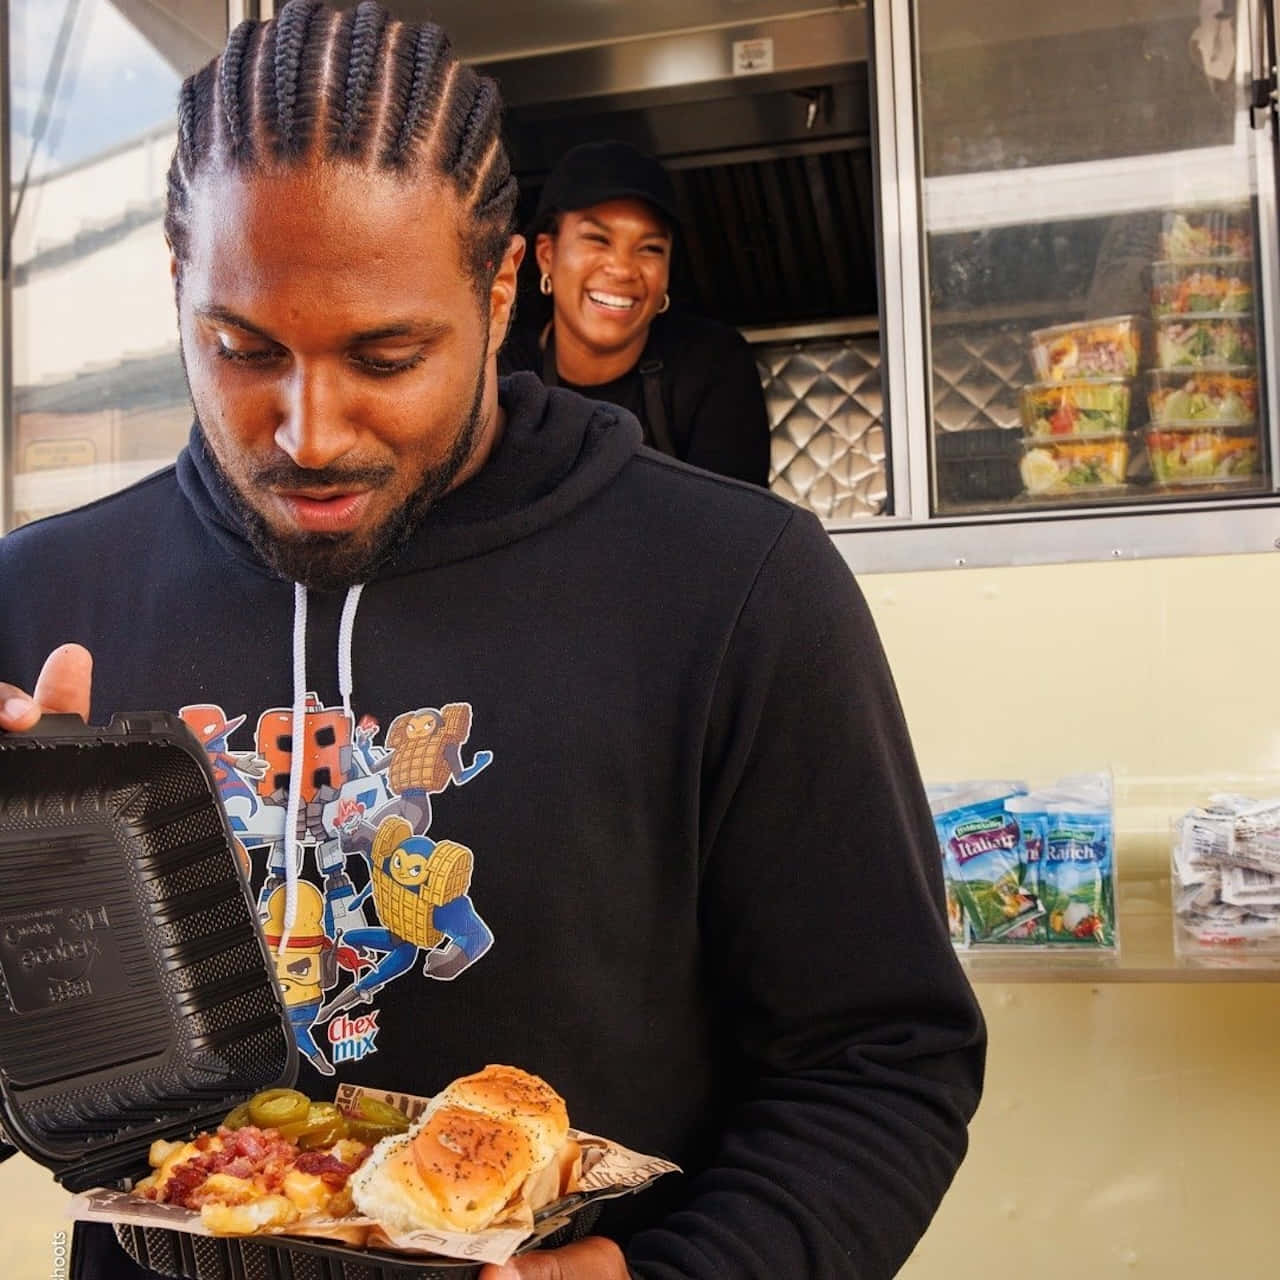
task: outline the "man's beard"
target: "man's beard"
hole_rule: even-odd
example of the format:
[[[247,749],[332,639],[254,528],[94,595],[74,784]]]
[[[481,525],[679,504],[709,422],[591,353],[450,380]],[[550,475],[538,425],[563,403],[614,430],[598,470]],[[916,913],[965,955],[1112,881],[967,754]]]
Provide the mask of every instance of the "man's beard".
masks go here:
[[[474,450],[481,427],[487,363],[482,361],[470,410],[443,462],[426,470],[418,486],[378,529],[334,534],[307,532],[284,535],[276,533],[235,483],[213,451],[198,415],[195,420],[206,454],[257,555],[275,575],[319,591],[340,590],[368,580],[406,545],[430,508],[449,490]],[[250,478],[255,487],[306,488],[385,485],[395,474],[392,467],[304,469],[286,459],[254,469]]]

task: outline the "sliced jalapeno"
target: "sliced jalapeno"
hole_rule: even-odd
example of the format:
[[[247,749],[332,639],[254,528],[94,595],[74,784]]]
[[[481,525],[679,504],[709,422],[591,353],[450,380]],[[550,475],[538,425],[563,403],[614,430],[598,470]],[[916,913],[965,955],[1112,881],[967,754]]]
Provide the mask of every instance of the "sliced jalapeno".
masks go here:
[[[249,1116],[253,1123],[264,1128],[280,1129],[306,1119],[311,1103],[305,1095],[293,1089],[277,1088],[258,1093],[248,1101]]]
[[[348,1136],[371,1145],[375,1144],[384,1137],[406,1132],[411,1124],[408,1117],[397,1108],[374,1097],[363,1095],[357,1100],[355,1113],[347,1116]]]
[[[247,1101],[239,1104],[230,1111],[222,1122],[223,1126],[233,1130],[241,1128],[250,1123],[249,1104]]]
[[[299,1147],[309,1149],[328,1147],[347,1136],[347,1120],[333,1102],[312,1102],[306,1119],[296,1137],[292,1137]]]

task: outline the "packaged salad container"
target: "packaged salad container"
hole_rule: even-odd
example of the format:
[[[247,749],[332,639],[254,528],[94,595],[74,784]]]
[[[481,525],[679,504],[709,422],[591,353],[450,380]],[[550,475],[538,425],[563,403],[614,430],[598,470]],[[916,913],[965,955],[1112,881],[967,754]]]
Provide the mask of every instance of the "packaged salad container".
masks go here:
[[[1163,259],[1175,261],[1221,258],[1247,258],[1252,256],[1252,219],[1248,204],[1210,206],[1166,211],[1163,216],[1160,240],[1160,252]]]
[[[1216,483],[1248,480],[1259,475],[1261,460],[1260,441],[1257,426],[1229,427],[1169,423],[1161,429],[1149,430],[1145,437],[1154,479],[1161,484],[1176,485]]]
[[[1157,318],[1170,315],[1211,314],[1238,315],[1250,314],[1253,304],[1253,272],[1251,260],[1242,258],[1194,261],[1164,261],[1154,263],[1152,269],[1152,311]]]
[[[1254,365],[1256,357],[1256,329],[1253,317],[1197,316],[1165,316],[1156,322],[1155,344],[1158,365],[1165,369],[1188,368],[1220,368]]]
[[[1141,334],[1138,317],[1130,314],[1031,331],[1031,355],[1037,378],[1044,382],[1054,382],[1066,379],[1131,377],[1137,372],[1141,355]]]
[[[292,1086],[299,1066],[295,1039],[206,752],[180,718],[166,713],[131,713],[91,727],[74,716],[45,715],[32,731],[0,735],[0,1138],[0,1158],[20,1149],[72,1192],[117,1194],[149,1172],[148,1151],[156,1140],[177,1141],[217,1127],[230,1110],[260,1090]],[[350,1247],[292,1236],[209,1237],[167,1228],[162,1214],[149,1226],[115,1222],[116,1236],[132,1258],[167,1275],[213,1280],[328,1278],[338,1280],[474,1280],[481,1268],[476,1262]],[[569,1210],[523,1248],[563,1244],[588,1229],[590,1221]],[[170,1207],[137,1201],[152,1212]]]
[[[1103,438],[1073,438],[1048,441],[1026,440],[1020,471],[1026,494],[1037,496],[1117,488],[1125,484],[1130,452],[1130,442],[1127,435]]]
[[[1148,401],[1152,425],[1163,426],[1172,423],[1206,423],[1222,425],[1246,425],[1256,421],[1258,406],[1258,378],[1252,369],[1238,367],[1233,369],[1188,371],[1173,369],[1151,370],[1148,374]]]
[[[1023,389],[1020,400],[1021,417],[1027,436],[1038,439],[1074,436],[1119,435],[1127,430],[1131,404],[1130,385],[1123,379],[1075,380],[1032,384]]]

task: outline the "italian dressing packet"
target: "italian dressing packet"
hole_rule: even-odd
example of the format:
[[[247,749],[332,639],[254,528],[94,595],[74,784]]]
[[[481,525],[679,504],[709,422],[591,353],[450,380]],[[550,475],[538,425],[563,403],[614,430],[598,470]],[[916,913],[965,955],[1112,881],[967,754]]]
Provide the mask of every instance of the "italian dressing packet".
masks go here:
[[[935,826],[944,857],[948,879],[964,912],[973,943],[995,942],[1035,921],[1043,913],[1036,895],[1024,885],[1020,827],[1015,817],[1006,811],[1005,802],[1013,797],[1006,784],[973,784],[936,798],[938,803],[951,805],[935,815]]]

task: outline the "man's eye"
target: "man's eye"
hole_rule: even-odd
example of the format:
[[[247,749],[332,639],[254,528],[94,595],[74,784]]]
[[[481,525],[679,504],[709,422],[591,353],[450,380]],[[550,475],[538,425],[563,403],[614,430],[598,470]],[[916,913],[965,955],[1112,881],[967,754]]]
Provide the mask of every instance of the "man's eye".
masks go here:
[[[356,365],[368,372],[378,374],[392,374],[407,371],[419,365],[424,358],[424,352],[419,349],[407,355],[392,356],[384,354],[354,352],[351,358]]]
[[[241,347],[233,345],[225,337],[219,336],[215,346],[216,354],[220,357],[231,361],[259,363],[273,359],[279,354],[275,348],[261,347]]]

